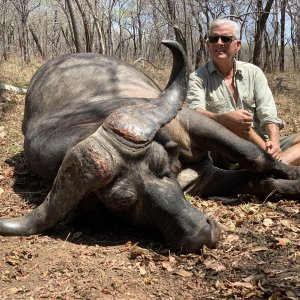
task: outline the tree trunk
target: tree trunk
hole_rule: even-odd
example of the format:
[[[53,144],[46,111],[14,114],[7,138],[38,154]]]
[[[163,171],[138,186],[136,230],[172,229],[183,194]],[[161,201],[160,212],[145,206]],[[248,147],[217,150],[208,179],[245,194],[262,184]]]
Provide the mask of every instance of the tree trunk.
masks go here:
[[[78,0],[75,0],[76,3],[82,18],[84,29],[86,45],[85,44],[86,52],[91,52],[92,50],[91,40],[91,36],[88,23],[85,12],[83,8],[80,4]]]
[[[31,33],[35,43],[40,54],[43,59],[44,57],[44,53],[40,44],[37,36],[34,31],[32,27],[29,26],[29,29]]]
[[[198,12],[195,11],[193,5],[191,4],[190,6],[191,10],[191,14],[192,14],[195,20],[199,36],[198,45],[198,50],[196,51],[195,68],[196,69],[204,62],[207,56],[205,43],[205,39],[204,32],[202,24],[197,16]],[[191,34],[191,38],[193,38],[192,36]],[[193,42],[193,41],[194,40],[190,41]],[[193,52],[192,55],[193,57]]]
[[[265,61],[263,66],[263,70],[267,72],[271,72],[272,68],[271,60],[272,56],[272,53],[270,45],[270,40],[266,31],[264,35],[265,43]]]
[[[262,63],[261,59],[262,45],[264,33],[266,26],[266,22],[273,4],[274,0],[268,0],[264,9],[263,10],[263,5],[262,0],[257,0],[258,15],[256,25],[256,29],[254,41],[253,59],[253,63],[258,66],[261,67]]]
[[[175,1],[173,0],[166,0],[167,7],[168,9],[168,13],[170,21],[170,23],[169,25],[173,28],[175,35],[176,39],[182,46],[187,53],[187,48],[185,36],[183,34],[176,21],[176,14]]]
[[[106,49],[104,38],[104,30],[101,24],[99,19],[96,14],[96,13],[93,8],[89,0],[86,0],[86,2],[89,8],[94,20],[94,24],[96,28],[97,33],[99,40],[99,48],[98,52],[101,54],[106,54],[107,50]]]
[[[84,48],[81,42],[80,37],[78,22],[75,16],[74,8],[73,7],[72,0],[66,0],[66,4],[67,4],[69,10],[72,27],[71,30],[72,28],[74,38],[74,42],[76,50],[76,52],[84,52]]]
[[[287,1],[285,0],[281,0],[281,19],[280,23],[281,27],[280,38],[280,53],[279,64],[279,68],[281,72],[284,72],[285,66],[285,38],[284,40],[285,32],[285,12],[287,4]]]

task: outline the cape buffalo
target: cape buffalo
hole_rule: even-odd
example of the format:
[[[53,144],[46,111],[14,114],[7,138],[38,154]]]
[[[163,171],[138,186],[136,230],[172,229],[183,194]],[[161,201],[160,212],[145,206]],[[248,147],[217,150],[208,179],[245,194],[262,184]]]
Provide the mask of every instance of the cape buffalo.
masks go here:
[[[54,226],[68,215],[87,194],[93,194],[104,205],[120,217],[160,234],[171,248],[186,251],[196,251],[204,245],[215,247],[220,235],[216,224],[196,209],[184,199],[183,189],[194,195],[208,196],[235,195],[241,193],[252,193],[263,196],[275,190],[274,194],[299,198],[299,168],[282,164],[254,145],[238,137],[220,125],[183,105],[187,93],[188,66],[186,56],[181,46],[173,41],[163,41],[173,54],[173,67],[168,84],[163,93],[151,79],[131,66],[110,57],[92,53],[70,54],[51,60],[42,66],[32,78],[26,95],[23,131],[25,136],[24,151],[31,168],[46,181],[52,183],[52,188],[43,203],[27,215],[14,219],[0,219],[0,235],[27,235],[41,233]],[[217,150],[238,162],[245,170],[227,171],[213,167],[208,150]]]

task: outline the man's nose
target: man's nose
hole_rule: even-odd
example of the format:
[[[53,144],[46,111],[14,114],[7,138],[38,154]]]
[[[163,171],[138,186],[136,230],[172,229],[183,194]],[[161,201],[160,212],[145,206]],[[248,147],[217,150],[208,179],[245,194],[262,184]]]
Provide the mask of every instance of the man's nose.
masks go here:
[[[217,44],[223,44],[221,45],[225,44],[222,40],[220,36],[219,35],[217,42]]]

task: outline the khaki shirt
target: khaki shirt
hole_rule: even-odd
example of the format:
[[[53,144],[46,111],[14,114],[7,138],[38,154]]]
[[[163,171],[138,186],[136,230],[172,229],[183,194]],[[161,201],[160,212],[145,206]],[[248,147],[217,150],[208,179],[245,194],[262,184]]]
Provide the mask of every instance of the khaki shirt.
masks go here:
[[[223,113],[240,109],[248,110],[253,116],[253,126],[259,134],[266,138],[268,138],[264,131],[265,124],[270,123],[274,123],[278,125],[280,129],[284,126],[284,122],[277,117],[277,111],[272,93],[268,85],[267,79],[261,69],[254,65],[249,63],[235,60],[235,73],[234,77],[235,83],[238,93],[238,101],[236,103],[222,76],[218,72],[213,63],[209,61],[204,65],[199,68],[190,75],[188,96],[186,101],[191,109],[201,108],[216,113]]]

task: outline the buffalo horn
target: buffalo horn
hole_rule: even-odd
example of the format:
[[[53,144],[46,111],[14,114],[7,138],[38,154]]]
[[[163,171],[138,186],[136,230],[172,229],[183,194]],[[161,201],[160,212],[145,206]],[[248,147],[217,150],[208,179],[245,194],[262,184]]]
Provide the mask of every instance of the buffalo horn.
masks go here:
[[[188,85],[188,66],[186,54],[181,45],[175,41],[166,40],[166,41],[161,42],[170,49],[173,55],[173,65],[169,81],[164,91],[153,102],[146,104],[123,107],[111,114],[104,122],[103,126],[106,130],[115,132],[118,136],[135,144],[144,144],[150,142],[154,137],[158,130],[173,119],[181,108],[186,97]]]
[[[107,147],[101,147],[100,144],[105,144],[105,138],[101,136],[91,136],[91,138],[83,141],[72,148],[64,159],[55,179],[51,190],[42,204],[25,215],[17,218],[9,219],[0,218],[0,235],[28,235],[41,233],[53,227],[67,216],[88,193],[106,184],[113,175],[115,167],[114,168],[113,157]]]

